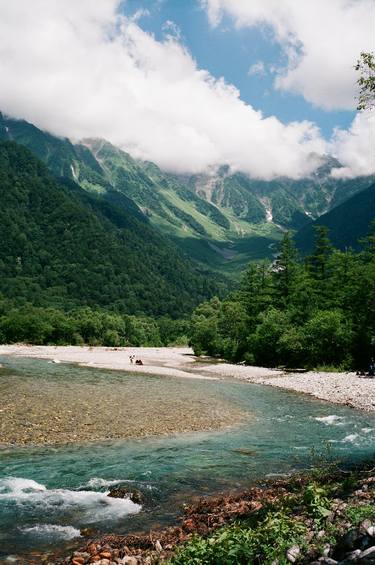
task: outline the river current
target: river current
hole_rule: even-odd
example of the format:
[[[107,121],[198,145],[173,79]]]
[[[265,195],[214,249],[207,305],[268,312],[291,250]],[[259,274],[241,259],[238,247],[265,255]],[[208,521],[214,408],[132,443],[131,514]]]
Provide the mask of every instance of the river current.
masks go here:
[[[221,431],[199,432],[147,438],[120,440],[53,447],[10,447],[0,450],[0,561],[13,554],[27,555],[35,549],[42,551],[58,545],[80,542],[80,529],[89,527],[101,532],[124,533],[173,522],[185,502],[196,496],[243,488],[257,480],[288,474],[296,470],[309,468],[314,462],[313,450],[323,452],[329,448],[331,455],[343,461],[358,462],[373,455],[375,444],[375,415],[317,400],[283,390],[231,380],[206,381],[187,378],[184,382],[183,394],[189,394],[189,385],[194,394],[215,396],[250,416],[245,423]],[[145,503],[141,507],[128,500],[108,498],[106,494],[110,486],[126,482],[143,492]],[[47,362],[3,357],[0,362],[12,372],[41,374]],[[77,382],[88,370],[95,374],[95,369],[83,369],[72,365],[68,367],[70,377]],[[161,392],[167,395],[170,379],[153,376]],[[50,379],[58,378],[60,368],[48,365]],[[132,405],[123,407],[132,419]],[[117,373],[119,379],[131,378],[125,373]],[[137,375],[137,379],[149,380],[150,376]]]

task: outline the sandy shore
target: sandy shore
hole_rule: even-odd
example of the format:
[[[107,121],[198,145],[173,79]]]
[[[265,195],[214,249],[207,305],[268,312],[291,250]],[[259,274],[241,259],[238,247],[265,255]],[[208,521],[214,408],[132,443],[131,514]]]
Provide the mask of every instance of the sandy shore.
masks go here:
[[[201,359],[194,357],[192,350],[188,348],[121,348],[115,349],[99,347],[95,348],[66,346],[57,347],[46,346],[6,345],[0,347],[0,355],[8,354],[77,363],[94,367],[121,370],[131,370],[135,372],[178,377],[194,377],[202,379],[230,377],[247,381],[252,383],[263,384],[308,394],[320,399],[369,411],[375,410],[375,379],[359,377],[353,372],[345,373],[308,372],[304,373],[284,373],[280,370],[223,363],[212,363],[207,359]],[[144,365],[139,367],[130,364],[129,356],[133,354],[143,360]]]

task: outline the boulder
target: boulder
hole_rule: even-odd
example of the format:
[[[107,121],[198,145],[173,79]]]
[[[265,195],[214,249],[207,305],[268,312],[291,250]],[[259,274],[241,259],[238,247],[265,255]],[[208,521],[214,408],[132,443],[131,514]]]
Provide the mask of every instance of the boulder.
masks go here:
[[[114,498],[126,498],[130,499],[133,503],[137,504],[141,504],[143,501],[143,496],[141,492],[137,490],[126,485],[120,485],[115,488],[111,489],[107,496]]]

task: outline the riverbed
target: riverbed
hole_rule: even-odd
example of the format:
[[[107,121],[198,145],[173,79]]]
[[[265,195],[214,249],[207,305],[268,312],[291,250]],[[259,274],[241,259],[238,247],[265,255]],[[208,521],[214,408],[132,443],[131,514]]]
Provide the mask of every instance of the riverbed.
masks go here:
[[[74,364],[9,357],[4,357],[0,371],[0,446],[15,445],[53,445],[125,438],[132,438],[188,432],[216,430],[240,424],[250,415],[217,395],[214,388],[207,386],[205,380],[197,380],[192,387],[192,379],[178,379],[168,376],[161,377],[127,372],[83,367],[79,368]]]

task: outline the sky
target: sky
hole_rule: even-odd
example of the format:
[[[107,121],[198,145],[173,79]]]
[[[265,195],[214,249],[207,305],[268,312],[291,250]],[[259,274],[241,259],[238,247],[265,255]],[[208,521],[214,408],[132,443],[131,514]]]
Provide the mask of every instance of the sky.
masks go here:
[[[271,179],[278,176],[303,177],[315,170],[327,154],[337,157],[343,166],[332,173],[339,178],[375,174],[375,110],[356,113],[357,77],[354,67],[361,51],[375,51],[375,0],[189,0],[20,0],[0,0],[0,110],[11,116],[25,119],[52,133],[77,140],[87,137],[103,137],[138,158],[154,161],[165,170],[184,173],[214,172],[222,163],[257,178]]]

